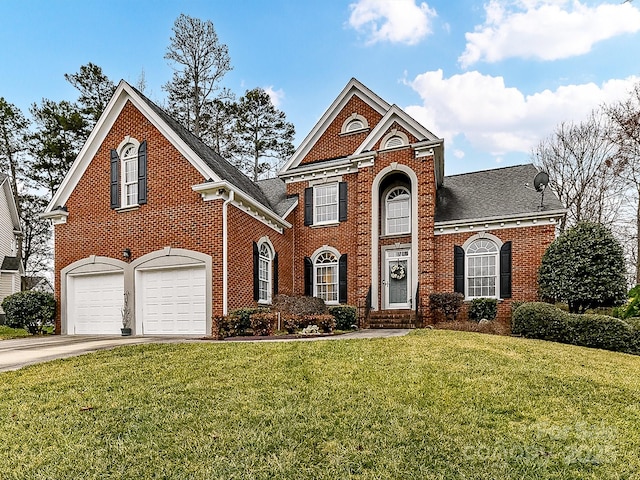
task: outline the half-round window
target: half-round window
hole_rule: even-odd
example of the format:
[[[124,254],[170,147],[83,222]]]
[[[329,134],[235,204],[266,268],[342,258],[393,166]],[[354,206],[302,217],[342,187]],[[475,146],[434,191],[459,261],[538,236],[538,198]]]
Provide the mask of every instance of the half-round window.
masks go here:
[[[354,112],[343,122],[341,129],[341,134],[346,134],[354,132],[358,132],[363,130],[369,128],[368,122],[365,117]]]
[[[348,123],[346,128],[346,132],[350,132],[358,130],[365,128],[364,127],[363,123],[359,120],[356,119]]]
[[[399,147],[404,145],[404,143],[403,139],[399,136],[393,136],[387,140],[384,147],[386,149],[394,148]]]
[[[411,218],[410,204],[411,198],[409,190],[406,187],[401,186],[393,188],[389,191],[385,199],[386,217],[386,235],[408,234],[411,230]]]

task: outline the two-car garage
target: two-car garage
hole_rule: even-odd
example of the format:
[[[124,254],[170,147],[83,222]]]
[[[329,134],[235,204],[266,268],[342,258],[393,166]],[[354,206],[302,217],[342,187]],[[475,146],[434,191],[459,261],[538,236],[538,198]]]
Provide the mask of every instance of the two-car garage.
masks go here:
[[[131,326],[135,335],[205,335],[210,332],[211,302],[210,258],[197,252],[166,248],[160,251],[149,254],[130,264],[114,259],[103,257],[91,257],[74,263],[62,271],[63,298],[62,313],[62,333],[82,335],[118,335],[122,326],[122,318],[126,300],[131,319]]]

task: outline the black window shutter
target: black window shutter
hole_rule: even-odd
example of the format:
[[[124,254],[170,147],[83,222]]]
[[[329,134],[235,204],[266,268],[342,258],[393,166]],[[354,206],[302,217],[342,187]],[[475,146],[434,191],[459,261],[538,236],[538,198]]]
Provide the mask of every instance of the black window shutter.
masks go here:
[[[119,158],[116,150],[111,150],[110,155],[110,205],[111,209],[119,208],[120,204],[119,199],[119,195],[120,191],[119,186]]]
[[[304,257],[304,291],[305,296],[313,296],[313,265],[311,259],[308,257]]]
[[[273,261],[273,294],[274,296],[278,294],[278,253],[275,253]]]
[[[341,222],[347,220],[347,182],[339,182],[339,221]]]
[[[339,283],[339,296],[338,294],[339,303],[347,303],[347,254],[342,254],[339,259],[338,271]]]
[[[463,248],[459,246],[454,246],[454,291],[457,293],[465,294],[464,276],[465,268],[465,252]]]
[[[259,253],[257,243],[253,241],[253,296],[256,302],[259,298]]]
[[[138,204],[147,204],[147,142],[143,141],[139,146],[138,155]]]
[[[309,187],[305,188],[304,199],[305,204],[304,207],[304,226],[313,225],[313,187]]]
[[[512,242],[508,241],[503,244],[500,250],[500,298],[511,298],[512,294]]]

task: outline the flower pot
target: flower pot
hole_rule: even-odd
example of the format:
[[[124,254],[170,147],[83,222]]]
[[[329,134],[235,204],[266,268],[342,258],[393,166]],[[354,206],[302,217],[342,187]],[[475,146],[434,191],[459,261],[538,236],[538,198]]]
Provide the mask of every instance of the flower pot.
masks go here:
[[[132,332],[132,329],[130,328],[121,328],[121,335],[124,336],[131,336]]]

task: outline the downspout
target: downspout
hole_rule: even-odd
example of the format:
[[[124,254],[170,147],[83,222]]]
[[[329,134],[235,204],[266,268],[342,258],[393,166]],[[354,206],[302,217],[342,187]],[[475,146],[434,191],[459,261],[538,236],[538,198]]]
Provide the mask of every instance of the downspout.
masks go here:
[[[223,230],[223,250],[222,254],[223,266],[223,273],[222,277],[223,285],[223,316],[226,316],[228,312],[228,224],[228,203],[234,200],[234,191],[229,190],[228,198],[223,203],[222,208]]]

